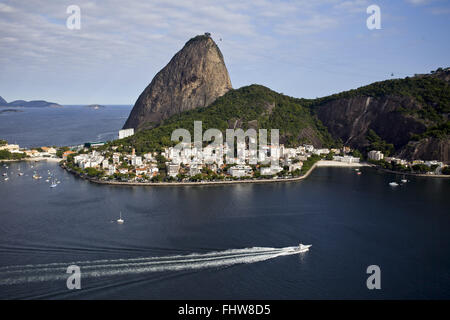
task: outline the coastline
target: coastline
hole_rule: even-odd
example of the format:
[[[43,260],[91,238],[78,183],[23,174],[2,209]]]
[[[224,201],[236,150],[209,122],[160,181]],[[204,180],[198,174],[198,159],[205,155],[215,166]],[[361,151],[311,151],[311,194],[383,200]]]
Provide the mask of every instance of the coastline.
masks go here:
[[[67,168],[63,167],[67,171],[81,178],[97,184],[103,184],[117,186],[154,186],[158,187],[171,186],[203,186],[226,185],[234,184],[253,183],[272,183],[295,182],[305,179],[309,176],[316,167],[346,167],[350,168],[359,167],[367,167],[373,165],[366,163],[344,163],[336,161],[320,160],[314,164],[304,175],[298,177],[277,179],[261,179],[255,180],[251,179],[247,180],[218,181],[190,182],[130,182],[108,181],[104,181],[93,178],[85,177],[81,176],[75,172]]]
[[[35,157],[37,158],[32,158],[14,159],[0,159],[0,163],[7,162],[11,162],[32,161],[36,162],[43,161],[55,162],[59,162],[63,160],[62,158],[55,158],[39,157]]]
[[[450,178],[450,175],[443,175],[425,174],[419,174],[407,172],[401,172],[393,171],[388,169],[384,169],[379,167],[376,167],[377,169],[378,170],[389,173],[393,174],[404,175],[421,177],[442,178]]]

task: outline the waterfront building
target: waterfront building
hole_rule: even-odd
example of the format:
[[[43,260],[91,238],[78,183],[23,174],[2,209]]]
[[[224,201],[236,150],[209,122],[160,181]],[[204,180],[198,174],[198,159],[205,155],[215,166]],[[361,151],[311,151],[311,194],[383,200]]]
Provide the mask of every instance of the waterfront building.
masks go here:
[[[360,158],[355,157],[346,155],[344,156],[333,156],[333,160],[338,161],[345,163],[358,163],[360,162]]]
[[[271,166],[269,167],[260,167],[260,174],[263,175],[273,175],[278,173],[282,171],[284,169],[279,166]]]
[[[384,157],[384,155],[381,151],[373,150],[368,153],[368,159],[378,161],[383,159]]]
[[[289,172],[292,172],[298,169],[300,170],[302,168],[303,164],[303,162],[299,161],[301,162],[294,163],[290,165],[289,166]]]
[[[114,175],[116,169],[114,165],[110,165],[108,169],[108,175]]]
[[[250,166],[246,165],[235,165],[237,166],[230,167],[228,170],[228,174],[229,174],[234,177],[252,176],[252,169]]]
[[[168,163],[166,164],[167,170],[167,174],[172,177],[176,177],[177,176],[179,172],[180,166],[179,164],[172,163]]]

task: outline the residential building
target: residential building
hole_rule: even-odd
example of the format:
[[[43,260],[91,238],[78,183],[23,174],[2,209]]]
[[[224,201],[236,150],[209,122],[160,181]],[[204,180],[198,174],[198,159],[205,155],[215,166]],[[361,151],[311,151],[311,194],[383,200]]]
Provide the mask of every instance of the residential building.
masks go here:
[[[247,165],[235,165],[237,166],[230,167],[228,170],[228,174],[229,174],[234,177],[240,177],[247,176],[251,176],[253,171],[251,167]]]
[[[384,155],[381,151],[373,150],[368,153],[368,159],[378,161],[383,159],[384,157]]]
[[[273,175],[278,173],[282,171],[284,169],[279,166],[271,166],[269,167],[260,167],[260,174],[263,175]]]
[[[126,129],[120,130],[118,134],[119,138],[120,139],[121,139],[134,135],[134,128],[128,128],[130,129]]]

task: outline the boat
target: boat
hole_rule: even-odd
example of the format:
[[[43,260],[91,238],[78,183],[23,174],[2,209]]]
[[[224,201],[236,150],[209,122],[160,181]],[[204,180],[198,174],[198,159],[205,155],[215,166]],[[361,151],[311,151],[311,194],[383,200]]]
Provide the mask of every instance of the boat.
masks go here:
[[[50,188],[54,188],[58,186],[57,185],[56,183],[52,183],[50,186]]]
[[[291,252],[301,253],[304,252],[308,251],[309,249],[312,245],[305,245],[300,243],[298,246],[294,247],[292,247]]]
[[[389,185],[393,187],[395,187],[399,185],[398,183],[394,182],[390,182]]]
[[[409,181],[406,179],[402,179],[401,181],[402,183],[406,183]]]
[[[33,177],[33,179],[37,179],[35,180],[40,179],[43,178],[37,174],[34,174]]]
[[[23,176],[25,174],[21,172],[18,173],[19,176]]]
[[[7,173],[3,173],[3,176],[7,176]]]
[[[362,174],[359,170],[357,173],[357,175],[361,175]]]
[[[118,220],[117,218],[117,223],[119,224],[123,224],[124,223],[124,219],[123,221],[121,213],[120,211],[120,216]]]
[[[354,170],[358,172],[361,170],[357,168]]]
[[[4,180],[4,181],[8,181],[9,179],[7,176]]]

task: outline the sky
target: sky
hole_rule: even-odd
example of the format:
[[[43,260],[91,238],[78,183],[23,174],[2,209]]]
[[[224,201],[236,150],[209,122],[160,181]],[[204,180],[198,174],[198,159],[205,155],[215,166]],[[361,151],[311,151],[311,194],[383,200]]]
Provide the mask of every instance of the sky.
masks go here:
[[[209,31],[223,53],[233,87],[237,88],[256,83],[294,97],[315,98],[359,87],[377,81],[408,76],[450,66],[450,0],[298,0],[294,1],[270,0],[126,0],[87,1],[83,0],[0,0],[0,95],[6,100],[44,100],[65,104],[133,104],[155,75],[190,38]],[[380,8],[382,28],[369,30],[365,21],[372,15],[366,9],[374,4]],[[80,29],[68,29],[66,22],[70,15],[66,10],[71,4],[80,7]]]

